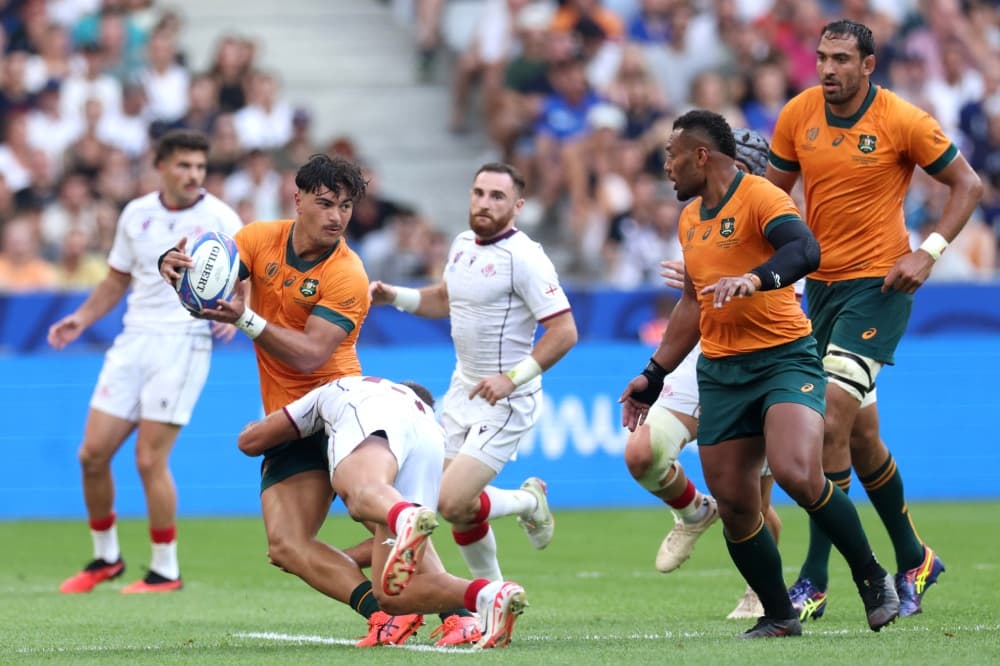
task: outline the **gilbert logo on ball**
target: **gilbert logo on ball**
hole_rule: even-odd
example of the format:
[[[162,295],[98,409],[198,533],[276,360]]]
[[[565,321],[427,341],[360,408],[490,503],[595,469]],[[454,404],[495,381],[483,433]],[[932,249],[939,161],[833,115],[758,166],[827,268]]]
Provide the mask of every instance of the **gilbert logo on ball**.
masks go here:
[[[219,301],[229,299],[238,280],[239,274],[239,259],[237,247],[233,239],[227,235],[219,232],[207,232],[195,238],[191,245],[190,256],[195,264],[184,271],[175,285],[182,305],[191,312],[198,313],[215,308]]]

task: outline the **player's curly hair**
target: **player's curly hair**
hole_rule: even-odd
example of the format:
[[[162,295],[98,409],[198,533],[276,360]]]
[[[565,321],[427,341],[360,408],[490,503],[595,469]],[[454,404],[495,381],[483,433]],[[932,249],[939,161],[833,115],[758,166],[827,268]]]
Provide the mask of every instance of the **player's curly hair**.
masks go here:
[[[314,154],[309,159],[296,173],[295,182],[300,191],[314,193],[325,187],[338,197],[346,193],[352,201],[357,201],[364,196],[368,183],[358,165],[340,156],[330,156],[323,154]]]
[[[180,150],[201,152],[206,155],[209,151],[209,139],[202,133],[197,131],[184,129],[175,129],[165,133],[157,140],[154,156],[154,165],[158,165],[176,152]]]
[[[769,145],[766,138],[760,133],[748,128],[737,128],[732,131],[735,142],[736,160],[745,165],[752,175],[765,176],[769,153]]]
[[[736,146],[732,131],[728,123],[722,115],[705,109],[695,109],[685,113],[674,121],[673,128],[688,131],[694,130],[699,132],[711,141],[717,151],[736,160]]]

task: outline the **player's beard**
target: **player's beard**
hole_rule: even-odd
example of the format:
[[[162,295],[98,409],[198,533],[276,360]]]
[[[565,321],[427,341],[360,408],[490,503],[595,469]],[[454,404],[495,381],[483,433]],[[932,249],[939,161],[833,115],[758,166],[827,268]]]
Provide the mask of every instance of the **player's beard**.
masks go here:
[[[829,93],[825,87],[822,88],[825,101],[832,105],[839,105],[847,103],[854,98],[861,86],[861,76],[855,78],[846,76],[844,80],[835,80],[831,82],[839,84],[839,88]]]
[[[511,223],[514,217],[513,211],[498,217],[491,214],[485,211],[476,211],[469,214],[469,225],[478,238],[485,240],[491,239],[504,232]]]

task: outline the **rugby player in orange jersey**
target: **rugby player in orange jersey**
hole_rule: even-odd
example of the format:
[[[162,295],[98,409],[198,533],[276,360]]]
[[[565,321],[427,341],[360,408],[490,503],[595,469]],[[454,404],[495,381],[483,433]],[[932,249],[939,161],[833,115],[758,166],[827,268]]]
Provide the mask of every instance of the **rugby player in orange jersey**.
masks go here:
[[[632,430],[641,425],[661,390],[664,377],[676,367],[700,339],[702,351],[696,366],[701,409],[698,427],[699,450],[706,483],[716,499],[730,555],[749,585],[756,591],[766,613],[743,636],[749,638],[801,635],[801,624],[785,590],[778,550],[761,514],[760,471],[766,458],[777,483],[822,526],[846,559],[864,603],[869,627],[876,632],[897,617],[899,604],[891,577],[875,558],[854,507],[841,490],[823,476],[821,464],[825,378],[809,323],[796,299],[793,283],[820,265],[819,247],[787,194],[763,178],[741,172],[735,165],[736,149],[732,131],[720,114],[696,109],[678,118],[667,144],[664,168],[681,201],[693,200],[682,210],[678,231],[685,262],[685,287],[663,338],[644,371],[629,382],[622,395],[624,425]]]
[[[919,539],[909,514],[897,465],[878,433],[878,413],[874,406],[876,376],[884,365],[894,363],[894,352],[908,324],[914,292],[924,283],[941,253],[962,229],[981,197],[982,183],[932,116],[870,80],[876,64],[872,31],[860,23],[841,19],[823,26],[817,50],[817,73],[820,83],[793,98],[780,113],[774,133],[767,178],[788,192],[802,174],[808,223],[820,245],[823,258],[818,270],[807,278],[806,302],[827,377],[823,464],[827,477],[846,491],[850,484],[852,465],[893,541],[897,567],[895,583],[901,601],[900,616],[921,613],[922,597],[945,567],[934,551]],[[903,201],[916,165],[949,188],[937,227],[919,249],[911,251],[903,213]],[[830,543],[812,522],[808,555],[790,592],[801,619],[821,617],[826,608]]]

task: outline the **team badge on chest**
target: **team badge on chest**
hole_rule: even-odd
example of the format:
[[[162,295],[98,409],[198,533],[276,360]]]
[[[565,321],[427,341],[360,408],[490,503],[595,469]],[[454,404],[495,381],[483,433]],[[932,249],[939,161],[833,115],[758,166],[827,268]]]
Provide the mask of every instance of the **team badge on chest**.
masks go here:
[[[720,233],[721,236],[727,238],[733,235],[735,231],[735,217],[728,217],[721,220]]]
[[[876,149],[877,136],[873,135],[861,134],[859,137],[858,148],[861,152],[866,154],[874,152]]]
[[[317,293],[319,282],[318,280],[311,278],[305,278],[300,288],[300,293],[307,298],[313,296]]]

